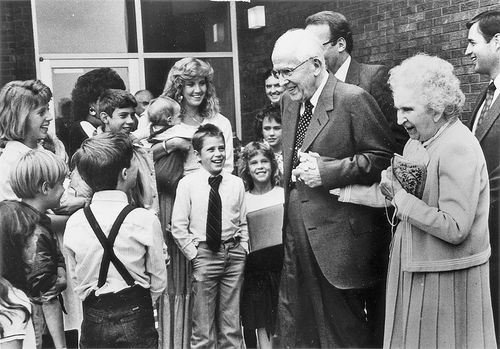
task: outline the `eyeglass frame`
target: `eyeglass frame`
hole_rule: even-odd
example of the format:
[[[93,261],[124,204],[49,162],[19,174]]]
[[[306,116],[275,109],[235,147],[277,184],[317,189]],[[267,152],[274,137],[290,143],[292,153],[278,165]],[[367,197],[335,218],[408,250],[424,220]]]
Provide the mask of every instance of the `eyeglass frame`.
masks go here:
[[[289,68],[277,70],[273,69],[271,73],[274,78],[279,79],[279,76],[281,76],[285,79],[287,79],[292,75],[295,70],[307,62],[312,59],[316,59],[318,57],[316,56],[312,56],[314,57],[310,57],[297,65],[293,68]]]

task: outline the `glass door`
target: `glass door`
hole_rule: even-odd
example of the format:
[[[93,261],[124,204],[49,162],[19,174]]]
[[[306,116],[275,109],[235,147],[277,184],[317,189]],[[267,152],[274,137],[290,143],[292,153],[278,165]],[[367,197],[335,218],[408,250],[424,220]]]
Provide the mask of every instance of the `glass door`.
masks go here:
[[[71,118],[71,93],[78,77],[89,71],[97,68],[108,67],[113,69],[118,73],[125,83],[128,91],[134,93],[139,90],[140,83],[138,59],[77,59],[73,60],[69,59],[44,59],[40,64],[40,78],[45,84],[51,88],[53,94],[53,98],[50,103],[50,109],[53,119],[50,127],[64,143],[67,138],[67,134]]]

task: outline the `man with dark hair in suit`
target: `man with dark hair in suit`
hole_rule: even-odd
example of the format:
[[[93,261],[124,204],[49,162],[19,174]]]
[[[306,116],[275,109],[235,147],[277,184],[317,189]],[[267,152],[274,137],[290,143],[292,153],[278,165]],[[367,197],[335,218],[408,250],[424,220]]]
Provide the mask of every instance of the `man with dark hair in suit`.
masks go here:
[[[316,35],[323,45],[325,60],[329,71],[339,80],[347,83],[356,85],[362,88],[374,97],[381,110],[388,122],[398,145],[397,152],[402,154],[402,150],[408,138],[408,134],[403,127],[397,124],[397,117],[393,102],[392,95],[387,83],[388,77],[388,69],[382,65],[366,64],[360,63],[351,57],[351,53],[353,49],[353,37],[351,27],[345,16],[340,13],[331,11],[323,11],[314,14],[308,17],[305,22],[306,26],[306,30]]]
[[[464,54],[469,56],[474,64],[474,69],[477,73],[487,75],[490,80],[490,84],[480,96],[475,106],[469,126],[479,141],[485,156],[490,180],[490,203],[489,226],[491,248],[490,267],[490,283],[491,287],[493,312],[497,337],[499,341],[500,328],[499,317],[500,312],[499,295],[499,275],[500,271],[499,264],[499,237],[500,205],[499,201],[500,183],[500,59],[500,10],[484,12],[476,16],[466,24],[468,30],[468,45]]]
[[[388,167],[394,148],[394,141],[387,122],[373,97],[359,87],[341,82],[327,71],[321,43],[314,35],[302,28],[285,32],[276,42],[272,53],[273,73],[285,90],[281,104],[282,113],[285,198],[285,218],[284,235],[285,257],[282,281],[280,286],[279,327],[280,345],[294,347],[369,347],[382,345],[375,338],[372,309],[364,308],[369,300],[377,297],[378,285],[385,280],[390,230],[385,229],[383,211],[357,205],[339,202],[338,197],[330,194],[330,190],[353,184],[369,185],[380,180],[380,172]],[[289,285],[298,287],[294,291]]]

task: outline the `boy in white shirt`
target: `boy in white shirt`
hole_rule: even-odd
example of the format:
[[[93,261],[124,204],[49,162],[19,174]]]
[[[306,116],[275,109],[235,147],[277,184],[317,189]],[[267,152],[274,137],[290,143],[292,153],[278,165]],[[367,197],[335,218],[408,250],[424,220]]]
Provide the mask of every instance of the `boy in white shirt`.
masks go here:
[[[68,263],[75,286],[75,291],[83,302],[84,317],[81,332],[80,347],[85,348],[105,347],[134,348],[139,347],[158,348],[158,334],[154,326],[153,303],[166,287],[166,266],[162,247],[163,241],[160,223],[152,211],[142,208],[135,208],[130,205],[126,194],[136,183],[138,169],[133,157],[133,146],[127,134],[106,132],[85,141],[77,152],[79,159],[77,166],[82,178],[87,182],[94,192],[91,203],[88,207],[75,212],[68,220],[64,236],[64,245],[68,250]]]
[[[193,271],[193,324],[191,340],[191,348],[244,348],[240,320],[239,304],[246,256],[248,252],[248,233],[246,220],[245,191],[243,181],[238,177],[226,172],[222,173],[226,158],[224,137],[220,129],[211,124],[204,124],[195,132],[192,142],[195,153],[201,163],[201,168],[181,179],[178,185],[172,216],[172,234],[181,250],[188,259],[192,261]]]

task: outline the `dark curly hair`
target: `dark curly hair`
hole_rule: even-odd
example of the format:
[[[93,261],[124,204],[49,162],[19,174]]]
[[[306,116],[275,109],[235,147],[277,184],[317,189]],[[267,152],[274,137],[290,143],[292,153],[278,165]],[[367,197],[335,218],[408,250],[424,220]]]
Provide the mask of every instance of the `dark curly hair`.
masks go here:
[[[72,93],[72,99],[73,105],[72,110],[73,122],[85,120],[88,114],[89,106],[92,103],[96,103],[100,95],[107,89],[116,89],[125,90],[126,88],[125,84],[117,72],[110,68],[97,68],[82,75],[78,78]]]
[[[250,142],[245,146],[240,155],[238,167],[238,174],[245,184],[245,188],[248,192],[254,188],[254,184],[249,170],[249,162],[255,155],[261,154],[268,158],[271,163],[271,183],[273,187],[279,184],[278,165],[273,151],[267,144],[259,142]]]
[[[262,129],[263,125],[263,121],[266,117],[270,120],[274,120],[280,124],[282,123],[280,107],[278,103],[277,105],[271,105],[262,110],[255,116],[254,129],[256,139],[261,140],[263,139],[263,134]]]

